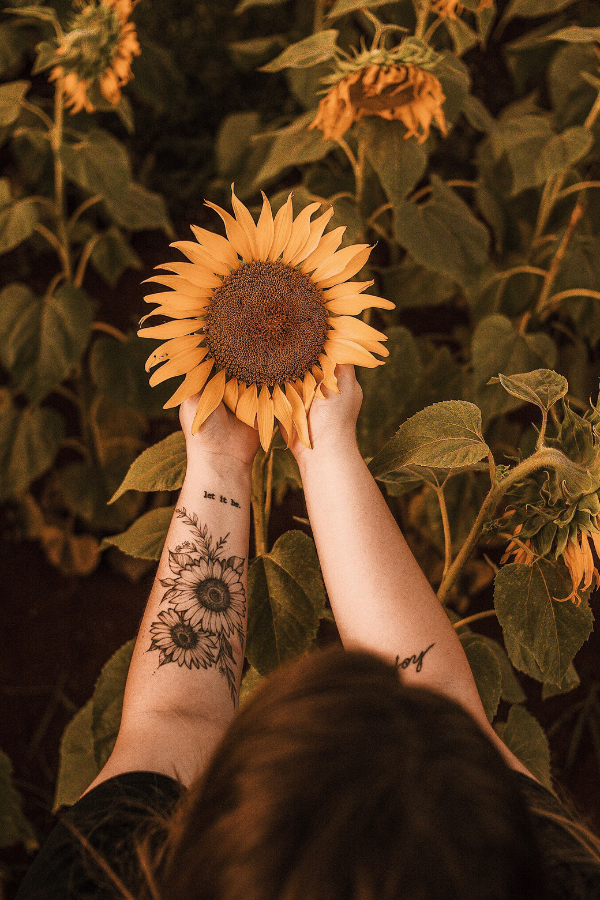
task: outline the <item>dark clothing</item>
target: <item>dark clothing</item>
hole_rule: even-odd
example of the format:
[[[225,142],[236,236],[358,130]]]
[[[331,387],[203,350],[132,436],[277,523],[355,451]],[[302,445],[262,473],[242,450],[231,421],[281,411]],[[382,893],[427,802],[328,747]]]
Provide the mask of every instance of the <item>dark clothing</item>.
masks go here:
[[[68,825],[73,826],[88,842],[134,896],[138,895],[141,882],[135,849],[136,843],[148,830],[158,815],[167,817],[184,791],[176,781],[163,775],[147,772],[133,772],[117,776],[99,785],[62,814],[61,819],[46,841],[20,887],[16,900],[112,900],[120,894]],[[548,875],[551,900],[600,900],[600,866],[593,863],[568,863],[561,859],[567,849],[576,842],[559,826],[539,816],[534,816],[535,829]],[[537,782],[521,773],[515,773],[528,806],[536,805],[569,818],[562,804],[547,790]]]

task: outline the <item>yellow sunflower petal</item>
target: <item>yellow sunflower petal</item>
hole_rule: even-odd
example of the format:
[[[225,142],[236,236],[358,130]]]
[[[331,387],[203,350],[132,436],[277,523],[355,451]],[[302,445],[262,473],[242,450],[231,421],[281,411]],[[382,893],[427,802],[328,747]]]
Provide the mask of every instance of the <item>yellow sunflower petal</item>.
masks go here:
[[[324,231],[329,221],[334,214],[334,208],[330,206],[328,210],[310,224],[310,230],[308,239],[302,249],[298,251],[290,261],[290,265],[297,266],[309,256],[318,246]]]
[[[245,205],[235,196],[233,183],[231,187],[232,193],[232,205],[237,220],[241,226],[249,242],[252,259],[258,259],[257,229],[251,214]]]
[[[203,362],[195,369],[190,372],[179,387],[164,405],[165,409],[172,408],[179,405],[187,399],[202,390],[208,379],[215,360],[211,357]]]
[[[148,338],[173,338],[178,337],[196,332],[201,327],[201,323],[196,320],[174,320],[169,322],[139,330],[137,336]]]
[[[267,258],[272,261],[276,261],[283,251],[289,239],[291,233],[293,218],[292,193],[290,193],[286,202],[279,210],[276,215],[274,221],[274,236],[272,245]]]
[[[205,201],[206,205],[215,210],[225,224],[227,236],[235,251],[247,262],[253,258],[251,246],[245,231],[237,220],[227,212],[215,204],[209,201]]]
[[[260,441],[264,451],[267,452],[269,448],[273,434],[274,420],[274,410],[273,401],[267,386],[263,385],[258,399],[257,420]]]
[[[193,318],[202,316],[206,307],[210,302],[209,298],[203,301],[199,299],[192,304],[184,306],[165,304],[161,305],[145,315],[140,320],[140,325],[150,317],[157,315],[164,315],[176,319]]]
[[[251,384],[249,388],[242,393],[239,398],[236,409],[236,415],[238,419],[253,428],[257,412],[258,405],[257,396],[257,388],[256,384]]]
[[[384,357],[388,357],[390,355],[387,347],[383,344],[378,341],[373,340],[373,341],[362,339],[356,343],[360,343],[365,349],[373,353],[376,353]]]
[[[340,273],[319,281],[318,287],[323,290],[343,282],[354,275],[362,269],[369,257],[372,247],[367,247],[356,255]]]
[[[238,256],[230,242],[224,237],[197,226],[192,225],[191,228],[196,238],[201,246],[212,258],[220,260],[233,270],[239,268],[240,262]]]
[[[289,448],[293,435],[293,427],[292,407],[284,392],[277,383],[273,390],[273,396],[274,414],[285,430],[287,439],[286,443]]]
[[[213,292],[213,288],[201,288],[185,280],[180,275],[160,275],[156,276],[151,276],[142,283],[148,282],[161,284],[161,285],[172,288],[176,291],[191,297],[204,297],[211,296]]]
[[[303,401],[294,387],[290,384],[286,382],[285,389],[286,397],[290,403],[292,410],[292,418],[300,440],[307,448],[312,449],[310,439],[306,414]]]
[[[336,393],[340,393],[335,372],[336,362],[329,356],[325,352],[319,356],[319,363],[323,372],[323,379],[322,383],[331,390]],[[322,391],[320,396],[323,396]]]
[[[172,377],[183,375],[188,373],[198,365],[204,358],[209,350],[205,347],[182,351],[174,356],[152,374],[149,381],[150,386],[154,386]]]
[[[302,397],[304,404],[307,414],[310,408],[317,385],[316,380],[312,372],[306,372],[304,377],[302,389]]]
[[[323,291],[323,298],[325,302],[351,295],[360,293],[375,283],[372,279],[368,281],[360,282],[346,282],[332,287]]]
[[[149,372],[152,367],[171,358],[183,350],[189,350],[197,347],[202,339],[202,335],[190,335],[172,339],[160,345],[148,358],[145,365],[146,372]]]
[[[319,244],[304,260],[300,268],[303,273],[307,273],[315,269],[332,256],[341,243],[346,226],[340,226],[323,237]]]
[[[192,241],[175,241],[169,245],[180,250],[192,262],[215,274],[219,274],[228,277],[231,273],[230,267],[220,257],[212,255],[206,251],[196,243]]]
[[[196,413],[191,428],[192,434],[195,434],[206,420],[222,401],[225,387],[226,373],[224,368],[214,375],[212,379],[207,383],[202,393],[198,403]]]
[[[169,290],[167,291],[155,292],[144,297],[145,303],[155,303],[165,305],[173,305],[177,307],[192,306],[196,303],[203,303],[210,298],[207,291],[207,296],[203,297],[199,297],[187,294],[180,291]]]
[[[239,385],[236,378],[231,378],[226,384],[223,398],[226,405],[230,408],[232,412],[235,412],[239,394]]]
[[[351,294],[335,300],[327,301],[326,306],[328,311],[338,314],[357,315],[369,308],[378,308],[391,309],[395,308],[395,304],[383,298],[367,294]]]
[[[162,264],[157,268],[162,268],[175,273],[183,278],[188,282],[198,287],[212,289],[219,287],[222,283],[222,279],[207,269],[192,263],[176,263]]]
[[[283,252],[282,260],[286,265],[304,247],[310,235],[310,216],[321,206],[321,202],[314,202],[303,208],[293,223],[289,239]]]
[[[336,339],[334,340],[327,340],[324,345],[324,349],[328,356],[337,364],[343,364],[348,363],[372,368],[384,364],[381,360],[376,359],[373,355],[359,344],[346,339]]]
[[[355,259],[363,252],[367,249],[370,249],[369,245],[363,244],[349,246],[341,249],[333,254],[320,265],[317,268],[313,273],[311,279],[317,284],[339,274]]]
[[[328,323],[329,327],[333,329],[339,337],[359,341],[365,340],[372,341],[383,341],[387,340],[387,335],[377,330],[361,320],[351,316],[345,315],[341,315],[329,319]]]
[[[274,223],[270,203],[264,192],[261,192],[263,197],[263,204],[257,227],[257,243],[258,251],[257,258],[262,261],[267,261],[274,237]]]

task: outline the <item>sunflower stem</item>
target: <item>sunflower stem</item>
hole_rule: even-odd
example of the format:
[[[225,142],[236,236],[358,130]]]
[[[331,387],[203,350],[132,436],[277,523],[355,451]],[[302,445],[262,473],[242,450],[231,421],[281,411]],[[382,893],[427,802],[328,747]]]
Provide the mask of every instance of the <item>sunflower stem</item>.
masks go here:
[[[253,515],[256,551],[256,556],[264,556],[268,553],[267,530],[267,524],[265,516],[265,471],[266,453],[260,446],[254,460],[252,471],[252,483],[251,500]]]
[[[497,616],[495,609],[490,609],[473,614],[454,623],[455,630],[458,630],[459,628],[488,617]]]
[[[54,108],[54,124],[51,134],[51,142],[54,164],[55,213],[58,231],[58,236],[61,247],[61,258],[65,280],[70,283],[73,279],[67,228],[65,217],[64,171],[60,154],[63,136],[64,107],[63,94],[63,77],[59,77],[56,84]]]
[[[437,496],[442,520],[444,536],[445,559],[442,580],[445,577],[452,562],[452,547],[450,526],[446,502],[444,493],[443,486],[432,486]]]
[[[272,442],[267,455],[267,471],[266,486],[265,507],[265,511],[264,515],[265,519],[265,533],[268,534],[268,529],[271,511],[272,503],[273,475],[273,465],[274,461],[273,446]]]
[[[416,12],[417,18],[414,36],[422,40],[424,39],[425,32],[430,10],[430,0],[421,0],[418,4]]]
[[[313,24],[313,33],[317,33],[323,30],[324,22],[324,14],[325,0],[315,0]]]

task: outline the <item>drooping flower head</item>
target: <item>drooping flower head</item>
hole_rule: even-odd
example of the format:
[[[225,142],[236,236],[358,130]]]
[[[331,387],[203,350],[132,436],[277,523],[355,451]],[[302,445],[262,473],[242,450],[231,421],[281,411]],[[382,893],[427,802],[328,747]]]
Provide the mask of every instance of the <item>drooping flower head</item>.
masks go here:
[[[446,99],[439,80],[431,70],[442,58],[416,38],[406,38],[400,45],[390,50],[380,47],[365,50],[349,59],[336,59],[336,71],[324,81],[332,86],[320,102],[317,114],[308,129],[319,127],[325,139],[339,140],[352,124],[365,116],[377,116],[384,119],[401,121],[408,128],[404,138],[416,137],[421,144],[428,138],[432,122],[436,123],[442,134],[448,133],[442,105]]]
[[[70,30],[56,43],[55,62],[61,61],[52,68],[49,78],[52,82],[63,77],[63,89],[65,93],[65,104],[74,114],[84,109],[88,112],[94,112],[94,92],[116,107],[121,98],[121,88],[132,78],[131,65],[133,57],[141,53],[134,24],[128,20],[134,4],[131,0],[91,0],[73,19]]]
[[[191,396],[202,391],[192,427],[194,434],[222,400],[241,421],[258,430],[263,449],[269,448],[276,420],[282,425],[289,446],[295,429],[304,445],[310,447],[306,415],[315,396],[323,396],[321,385],[339,393],[334,370],[338,362],[374,367],[383,363],[372,354],[387,356],[386,335],[353,316],[370,307],[394,308],[386,299],[362,293],[373,281],[348,281],[363,268],[372,249],[366,243],[339,248],[345,226],[323,233],[334,212],[331,207],[311,222],[320,202],[310,203],[293,219],[292,193],[273,219],[270,203],[265,194],[258,224],[231,188],[235,217],[208,201],[224,222],[227,238],[192,225],[196,240],[173,243],[190,260],[158,266],[174,274],[152,276],[149,280],[169,288],[168,292],[154,293],[144,299],[159,306],[148,315],[165,315],[173,321],[140,330],[140,336],[167,339],[147,360],[146,370],[163,363],[150,379],[151,386],[173,376],[187,376],[164,407],[175,407]]]

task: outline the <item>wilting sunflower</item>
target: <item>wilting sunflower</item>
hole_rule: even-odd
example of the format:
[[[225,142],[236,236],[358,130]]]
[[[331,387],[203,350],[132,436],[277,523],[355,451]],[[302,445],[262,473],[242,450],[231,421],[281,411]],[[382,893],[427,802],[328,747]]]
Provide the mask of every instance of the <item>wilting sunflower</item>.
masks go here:
[[[60,64],[53,67],[48,79],[54,81],[62,78],[66,105],[75,114],[83,109],[92,113],[95,108],[89,93],[97,92],[115,107],[120,102],[121,88],[132,78],[131,65],[133,57],[141,53],[134,24],[128,20],[134,5],[133,0],[92,0],[74,19],[69,30],[56,48],[56,58],[60,58]]]
[[[175,274],[154,276],[148,280],[173,289],[144,298],[160,305],[148,315],[168,315],[173,321],[140,330],[141,337],[168,339],[147,359],[146,371],[159,363],[164,363],[149,379],[152,386],[172,376],[187,376],[164,407],[173,407],[202,391],[191,430],[194,434],[223,399],[240,420],[257,429],[263,449],[269,448],[276,419],[282,425],[289,446],[295,429],[304,445],[310,447],[307,413],[315,396],[323,397],[321,385],[339,393],[334,372],[337,363],[351,363],[372,368],[383,363],[372,354],[390,355],[382,343],[388,337],[353,316],[370,307],[394,308],[394,304],[382,298],[362,293],[373,281],[347,281],[364,266],[372,249],[364,243],[339,249],[345,226],[323,233],[334,212],[332,207],[310,222],[320,203],[310,203],[293,219],[292,193],[273,219],[270,203],[264,194],[258,225],[231,189],[235,217],[208,201],[226,225],[227,238],[192,225],[197,242],[185,241],[173,243],[190,261],[158,266]]]
[[[333,85],[320,102],[317,115],[308,128],[321,128],[324,139],[339,140],[353,123],[366,116],[377,116],[384,119],[401,121],[408,128],[404,138],[416,137],[421,144],[429,135],[431,123],[435,122],[443,134],[448,133],[442,106],[446,98],[439,80],[430,70],[441,58],[415,38],[405,39],[398,47],[391,50],[375,47],[356,55],[352,60],[336,60],[336,71],[324,80]]]
[[[431,7],[431,11],[435,13],[442,18],[449,18],[455,20],[461,15],[464,10],[464,6],[457,0],[434,0]],[[475,12],[479,13],[484,10],[491,7],[493,0],[481,0]]]

